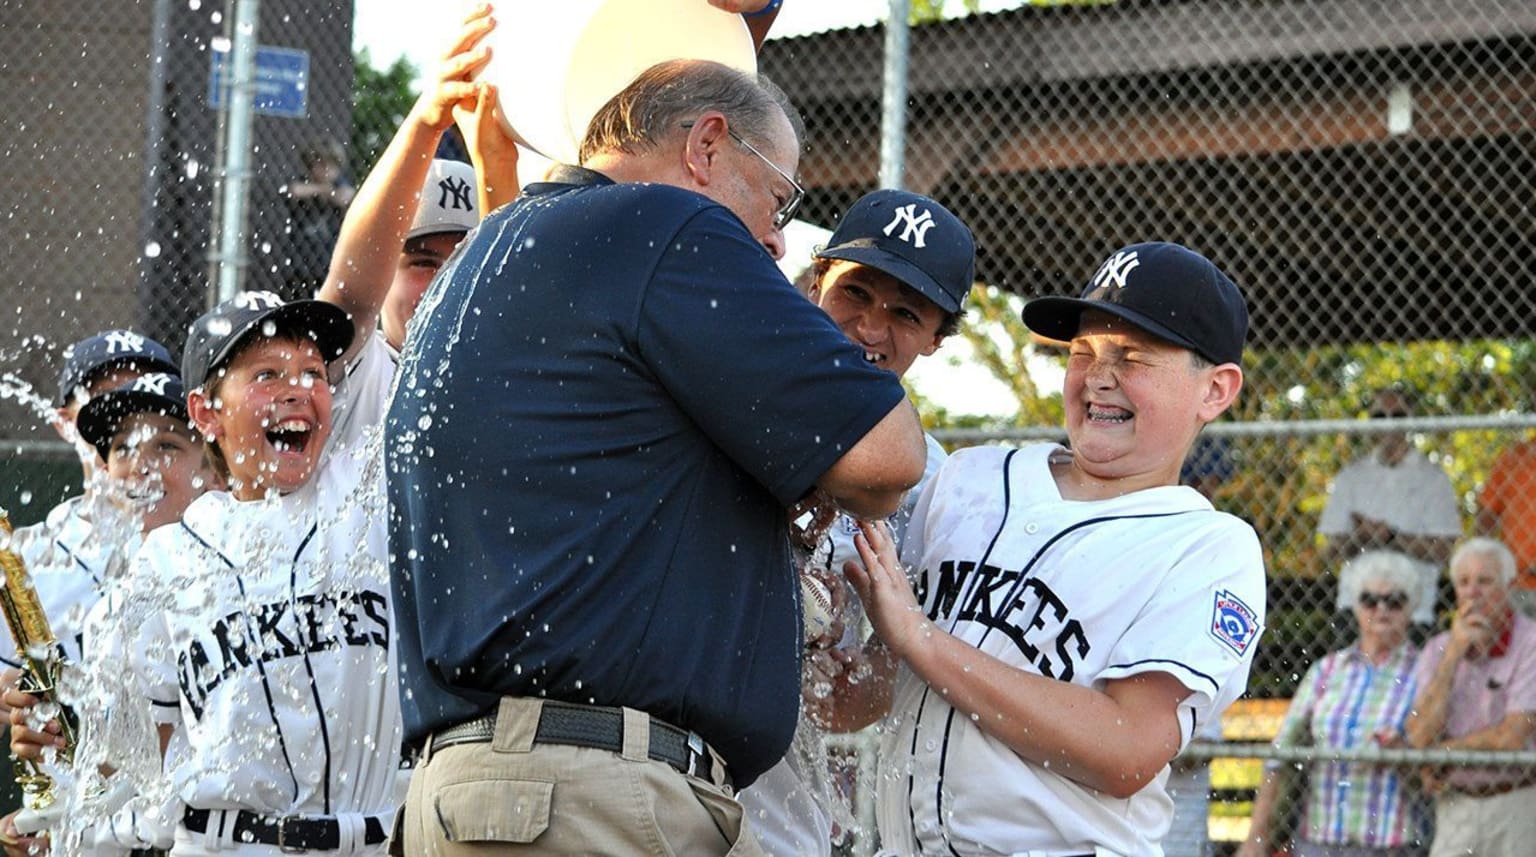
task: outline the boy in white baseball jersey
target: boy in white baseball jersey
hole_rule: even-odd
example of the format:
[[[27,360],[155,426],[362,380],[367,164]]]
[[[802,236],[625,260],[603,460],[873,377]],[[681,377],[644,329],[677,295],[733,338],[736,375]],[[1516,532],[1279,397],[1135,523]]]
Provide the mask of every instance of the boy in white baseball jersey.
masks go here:
[[[1181,464],[1200,430],[1231,406],[1241,387],[1247,309],[1238,288],[1207,259],[1177,244],[1151,243],[1124,247],[1100,267],[1081,298],[1043,298],[1026,304],[1023,320],[1037,334],[1071,342],[1063,393],[1071,450],[1046,443],[1014,449],[978,446],[952,455],[921,497],[904,548],[916,576],[915,595],[883,525],[862,525],[860,552],[866,568],[852,562],[847,570],[883,643],[902,661],[883,756],[877,814],[883,845],[894,853],[1070,855],[1095,854],[1157,855],[1173,809],[1164,787],[1170,761],[1193,734],[1243,692],[1265,609],[1261,547],[1252,529],[1177,482]]]
[[[178,375],[154,371],[93,398],[80,409],[76,424],[79,436],[93,447],[105,465],[104,492],[128,520],[139,523],[140,530],[116,535],[110,548],[115,552],[99,588],[100,596],[83,620],[80,641],[81,656],[72,663],[82,677],[71,683],[94,709],[81,718],[73,763],[77,772],[95,770],[98,762],[120,767],[122,746],[106,746],[98,699],[111,695],[126,658],[116,624],[122,597],[122,571],[141,546],[142,534],[179,520],[188,505],[206,490],[223,486],[205,457],[202,438],[189,426],[184,388]],[[166,813],[146,814],[142,803],[117,811],[100,804],[72,804],[71,815],[52,827],[52,847],[68,853],[101,857],[129,854],[135,848],[168,847],[172,826],[162,821]],[[11,747],[16,756],[39,759],[45,746],[63,746],[54,721],[46,733],[34,730],[28,713],[39,700],[12,688],[3,698],[11,708]],[[92,815],[97,821],[86,830],[80,823],[84,813],[110,813],[110,817]]]
[[[81,633],[86,614],[101,596],[101,589],[113,565],[132,555],[118,551],[119,541],[134,534],[133,522],[114,508],[108,496],[104,460],[87,444],[81,443],[76,430],[76,417],[93,396],[100,395],[147,372],[176,370],[168,349],[154,340],[130,330],[114,329],[95,334],[71,345],[64,352],[51,424],[62,439],[76,447],[81,459],[83,492],[56,505],[41,523],[17,529],[10,543],[31,573],[40,600],[68,660],[78,661],[81,655]],[[19,676],[21,660],[8,633],[0,636],[0,693],[13,689]],[[0,819],[0,842],[22,841],[12,822],[15,812]],[[0,701],[0,713],[6,713],[6,705]]]
[[[902,377],[918,358],[935,353],[946,337],[957,331],[966,297],[974,282],[974,239],[965,224],[936,201],[907,191],[884,189],[867,194],[847,210],[825,248],[817,252],[808,297],[828,314],[848,338],[863,346],[868,361]],[[847,604],[833,630],[817,639],[807,639],[807,695],[801,723],[788,756],[739,795],[761,847],[775,857],[811,857],[832,853],[833,800],[820,730],[853,731],[873,721],[866,692],[888,690],[892,663],[868,661],[860,645],[861,615],[853,598],[844,598],[843,564],[857,556],[853,541],[857,528],[854,519],[839,513],[820,528],[812,527],[809,549],[795,551],[803,572],[828,583],[835,605]],[[946,458],[946,451],[929,435],[924,479],[908,496],[890,523],[899,536],[909,519],[920,488]],[[923,224],[918,228],[889,228],[905,221]]]
[[[66,349],[59,378],[53,426],[62,439],[79,447],[84,492],[55,506],[43,523],[18,529],[11,544],[31,572],[41,601],[69,659],[78,660],[80,653],[78,635],[86,612],[97,601],[111,561],[119,555],[118,542],[135,528],[113,508],[104,467],[107,459],[88,443],[81,443],[76,424],[80,411],[93,399],[146,373],[176,371],[170,354],[162,344],[129,330],[108,330],[79,341]],[[14,685],[14,669],[21,665],[8,635],[0,635],[0,661],[6,665],[4,687]]]
[[[357,334],[345,311],[325,301],[284,302],[269,293],[242,293],[206,314],[192,326],[183,360],[190,416],[207,441],[231,490],[206,494],[190,506],[180,523],[151,532],[134,563],[124,621],[138,634],[130,648],[131,663],[160,723],[185,738],[185,751],[167,758],[167,774],[186,807],[172,853],[201,854],[235,847],[259,854],[294,847],[350,853],[381,853],[394,803],[399,756],[399,711],[390,647],[392,630],[383,557],[384,517],[376,470],[377,453],[365,440],[381,409],[394,367],[381,345],[360,353],[337,395],[350,397],[346,424],[334,423],[327,362],[339,360]]]
[[[187,806],[172,854],[193,855],[234,848],[253,854],[295,849],[381,855],[400,796],[401,726],[385,553],[386,514],[376,433],[394,377],[394,349],[429,277],[465,230],[477,223],[472,175],[429,156],[454,114],[484,120],[495,95],[469,79],[490,57],[477,43],[494,24],[483,5],[466,20],[432,87],[419,99],[348,210],[320,300],[287,303],[265,292],[241,294],[193,323],[183,361],[191,416],[214,450],[231,488],[195,502],[181,523],[150,535],[133,579],[160,595],[163,608],[134,647],[135,665],[164,724],[184,729],[188,748],[168,764],[174,787]],[[499,137],[482,123],[472,141]],[[386,335],[374,335],[382,316]]]

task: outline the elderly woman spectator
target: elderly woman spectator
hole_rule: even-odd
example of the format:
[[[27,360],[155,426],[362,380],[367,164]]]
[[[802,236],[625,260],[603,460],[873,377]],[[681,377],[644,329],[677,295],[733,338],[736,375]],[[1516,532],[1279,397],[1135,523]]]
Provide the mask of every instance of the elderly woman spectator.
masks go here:
[[[1407,739],[1413,747],[1455,750],[1528,750],[1536,748],[1536,623],[1513,610],[1509,591],[1517,569],[1515,557],[1503,543],[1489,538],[1472,538],[1452,554],[1450,571],[1458,608],[1450,630],[1429,640],[1416,668],[1418,695],[1406,728]],[[1495,856],[1536,854],[1536,773],[1526,766],[1467,766],[1425,770],[1425,789],[1435,796],[1436,833],[1430,856],[1461,855]]]
[[[1340,579],[1356,591],[1348,593],[1359,632],[1357,641],[1316,661],[1304,676],[1275,741],[1277,748],[1309,745],[1323,751],[1398,744],[1415,695],[1414,672],[1418,651],[1408,637],[1410,617],[1423,590],[1418,569],[1402,553],[1369,550],[1349,561]],[[1306,765],[1307,779],[1292,854],[1302,857],[1377,857],[1418,854],[1420,831],[1411,770],[1372,764],[1319,759]],[[1275,851],[1271,836],[1284,783],[1282,762],[1271,761],[1256,801],[1249,837],[1239,851],[1240,857],[1258,857]]]

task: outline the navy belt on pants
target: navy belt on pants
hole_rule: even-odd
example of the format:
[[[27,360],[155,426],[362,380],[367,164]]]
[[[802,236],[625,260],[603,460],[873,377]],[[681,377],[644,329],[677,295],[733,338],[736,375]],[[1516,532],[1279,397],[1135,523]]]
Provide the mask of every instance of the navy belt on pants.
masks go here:
[[[534,743],[576,746],[623,753],[623,709],[545,700],[542,705]],[[698,777],[724,787],[731,787],[730,775],[721,766],[719,778],[712,776],[714,755],[700,736],[650,716],[648,756],[653,760],[665,763],[687,776]],[[493,741],[497,717],[493,714],[456,725],[433,735],[430,746],[433,754],[447,747],[469,743],[487,743]]]

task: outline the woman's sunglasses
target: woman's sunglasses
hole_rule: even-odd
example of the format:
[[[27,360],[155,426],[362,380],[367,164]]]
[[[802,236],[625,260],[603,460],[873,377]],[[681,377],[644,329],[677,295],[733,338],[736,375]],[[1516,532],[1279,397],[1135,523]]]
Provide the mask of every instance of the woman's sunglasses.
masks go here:
[[[1359,595],[1358,602],[1362,607],[1369,609],[1381,606],[1394,611],[1404,609],[1409,601],[1407,595],[1401,592],[1382,594],[1364,592]]]

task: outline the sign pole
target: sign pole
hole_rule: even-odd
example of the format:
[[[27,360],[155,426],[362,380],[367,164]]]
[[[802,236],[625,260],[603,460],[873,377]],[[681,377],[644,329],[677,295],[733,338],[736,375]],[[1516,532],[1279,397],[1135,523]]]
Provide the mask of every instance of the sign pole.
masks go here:
[[[255,60],[259,20],[259,0],[235,0],[235,16],[231,49],[230,84],[224,148],[225,159],[221,173],[221,203],[216,256],[218,301],[228,300],[240,291],[245,269],[249,264],[245,242],[251,172],[251,153],[255,88]]]

